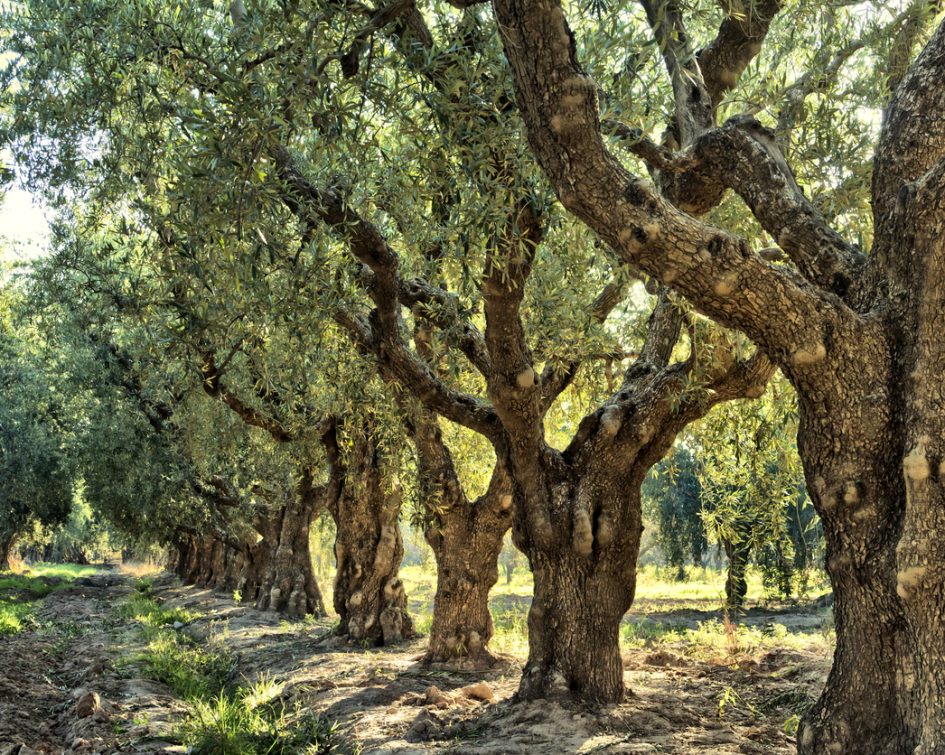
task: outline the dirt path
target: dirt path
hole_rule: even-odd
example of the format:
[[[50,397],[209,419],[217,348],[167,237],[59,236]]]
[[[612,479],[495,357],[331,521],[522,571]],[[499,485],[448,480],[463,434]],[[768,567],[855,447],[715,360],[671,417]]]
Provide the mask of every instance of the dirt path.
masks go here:
[[[131,579],[115,572],[107,571],[76,580],[69,588],[54,592],[42,600],[37,616],[40,627],[0,639],[0,755],[119,753],[183,752],[183,748],[146,735],[130,735],[138,711],[145,710],[158,717],[168,710],[183,710],[160,684],[127,678],[115,669],[115,662],[125,650],[116,633],[123,627],[114,610],[131,592]]]
[[[167,577],[154,583],[154,596],[167,607],[188,609],[200,617],[180,629],[195,641],[225,647],[235,661],[234,687],[262,679],[276,683],[279,698],[290,710],[310,710],[339,725],[347,750],[373,755],[385,753],[674,753],[678,755],[708,755],[792,753],[795,745],[783,728],[791,713],[811,700],[826,674],[827,658],[810,651],[771,651],[707,660],[682,657],[688,648],[669,645],[625,652],[626,685],[633,691],[625,704],[599,709],[561,706],[548,701],[514,705],[512,699],[521,669],[518,661],[509,657],[488,673],[425,667],[418,662],[425,644],[422,638],[394,649],[365,649],[344,644],[331,636],[328,621],[287,622],[204,590],[180,586]],[[130,620],[119,618],[116,608],[132,591],[130,578],[104,572],[47,597],[38,614],[45,627],[0,640],[0,755],[185,752],[177,736],[189,708],[163,685],[140,677],[127,659],[140,649],[141,639]]]

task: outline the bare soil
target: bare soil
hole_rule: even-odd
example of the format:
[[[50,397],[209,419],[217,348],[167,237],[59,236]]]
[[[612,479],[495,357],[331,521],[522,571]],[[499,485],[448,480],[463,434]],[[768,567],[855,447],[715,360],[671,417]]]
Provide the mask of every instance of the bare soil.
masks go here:
[[[187,608],[202,616],[181,630],[200,642],[222,643],[237,658],[237,684],[263,677],[280,683],[282,700],[291,708],[297,704],[339,724],[346,739],[365,753],[667,753],[708,755],[790,753],[796,748],[784,722],[815,698],[830,664],[823,650],[732,651],[719,658],[687,657],[684,644],[627,650],[624,655],[627,702],[598,709],[546,701],[519,703],[512,701],[522,664],[515,658],[503,658],[489,671],[422,666],[423,637],[393,648],[365,648],[348,645],[332,635],[330,621],[287,622],[274,613],[261,613],[226,596],[178,584],[166,576],[155,582],[154,595],[169,606]],[[156,753],[185,752],[175,734],[188,709],[166,686],[135,677],[134,668],[118,660],[136,651],[127,621],[117,618],[116,606],[131,593],[131,579],[114,573],[104,573],[46,598],[39,615],[46,627],[0,639],[0,755],[28,755],[32,753]],[[810,631],[823,614],[786,610],[756,614],[757,624],[776,619],[799,632]],[[688,625],[703,619],[694,612],[668,611],[669,616],[649,613],[646,620]],[[89,695],[98,701],[89,715]]]

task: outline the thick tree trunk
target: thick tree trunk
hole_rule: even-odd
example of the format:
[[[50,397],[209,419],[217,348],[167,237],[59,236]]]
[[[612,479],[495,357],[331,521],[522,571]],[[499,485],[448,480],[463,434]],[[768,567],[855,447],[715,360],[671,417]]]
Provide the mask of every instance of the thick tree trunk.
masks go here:
[[[271,517],[257,517],[257,527],[264,537],[257,549],[268,551],[259,555],[265,564],[260,573],[255,606],[260,610],[274,610],[298,617],[310,614],[324,616],[326,611],[314,573],[310,551],[310,528],[318,503],[318,492],[313,486],[311,470],[305,469],[293,496]]]
[[[490,666],[494,660],[487,648],[494,629],[488,602],[489,592],[498,579],[498,560],[505,534],[511,526],[512,488],[505,461],[497,459],[487,492],[477,499],[470,501],[463,490],[450,451],[443,440],[436,416],[422,412],[409,427],[418,452],[418,480],[428,519],[425,536],[434,553],[437,565],[437,585],[427,657],[427,662],[444,662],[462,659],[463,665]]]
[[[426,539],[433,550],[437,565],[437,585],[429,644],[426,660],[440,663],[464,656],[473,665],[490,664],[493,660],[487,648],[494,629],[488,602],[489,592],[498,580],[498,560],[505,533],[511,525],[512,496],[497,485],[490,492],[471,503],[463,496],[458,505],[441,512],[425,532]]]
[[[406,592],[398,571],[404,552],[398,519],[401,505],[400,489],[387,490],[380,457],[370,438],[355,438],[348,466],[348,482],[330,509],[336,524],[335,552],[337,567],[333,602],[340,619],[338,631],[354,640],[387,646],[413,635],[413,625],[406,609]]]
[[[945,369],[945,155],[940,133],[930,139],[935,151],[923,156],[922,169],[933,159],[938,162],[913,185],[904,187],[916,193],[910,204],[908,196],[900,200],[908,217],[912,246],[899,255],[914,283],[911,291],[915,297],[914,327],[909,329],[912,340],[902,372],[906,379],[908,401],[901,462],[905,491],[905,513],[902,532],[896,551],[896,591],[903,604],[915,658],[914,701],[915,755],[945,755],[945,389],[942,382]],[[931,76],[919,78],[913,85],[915,92],[926,92],[933,86],[938,93],[931,112],[940,112],[945,103],[945,87],[941,86],[945,59],[945,26],[939,30]],[[923,124],[917,124],[925,138],[930,137]],[[900,95],[908,101],[909,86]]]
[[[613,464],[612,449],[598,448],[588,465],[574,481],[559,480],[549,485],[547,501],[559,517],[555,527],[545,510],[517,511],[512,538],[528,557],[534,579],[533,598],[528,618],[529,655],[518,690],[519,698],[532,699],[571,696],[590,701],[613,703],[624,699],[623,671],[619,643],[619,624],[633,602],[642,520],[640,489],[646,468]]]
[[[180,556],[176,571],[181,580],[186,584],[204,585],[209,579],[211,558],[213,546],[213,538],[206,536],[186,535],[183,540],[182,545],[179,549]]]
[[[801,426],[798,438],[810,495],[822,519],[827,546],[827,570],[833,586],[835,624],[837,640],[833,666],[821,697],[804,719],[797,735],[800,755],[859,752],[881,755],[911,755],[915,746],[911,725],[913,661],[902,604],[896,593],[896,547],[902,527],[903,487],[897,450],[900,444],[890,396],[882,389],[889,362],[880,355],[870,353],[867,340],[850,338],[843,340],[848,362],[829,402],[806,400],[801,393]],[[829,408],[835,404],[845,407],[843,415]]]
[[[19,568],[19,560],[17,557],[17,550],[16,548],[17,534],[12,534],[0,537],[0,571],[9,571]]]
[[[624,696],[623,669],[619,645],[619,624],[632,603],[635,587],[636,556],[641,528],[639,524],[625,532],[625,551],[617,547],[605,549],[593,560],[567,546],[558,551],[532,552],[530,559],[534,580],[534,595],[528,618],[529,656],[517,693],[524,699],[550,698],[575,695],[583,699],[602,702],[619,702]]]

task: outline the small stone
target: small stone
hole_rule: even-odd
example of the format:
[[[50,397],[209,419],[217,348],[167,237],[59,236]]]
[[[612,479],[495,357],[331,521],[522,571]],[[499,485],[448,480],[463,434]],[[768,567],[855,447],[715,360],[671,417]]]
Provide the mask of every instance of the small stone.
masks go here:
[[[447,707],[452,704],[453,700],[449,695],[438,688],[437,686],[433,685],[428,688],[425,692],[425,697],[426,705],[432,705],[438,707]]]
[[[85,718],[92,715],[101,709],[101,700],[99,695],[92,691],[87,691],[77,699],[75,707],[75,715],[79,718]]]
[[[92,714],[92,720],[93,720],[99,723],[104,723],[108,722],[112,718],[108,711],[103,708],[101,708]]]
[[[460,691],[465,697],[491,703],[495,701],[495,695],[490,685],[485,682],[479,682],[462,688]]]
[[[175,621],[172,626],[173,626],[173,629],[178,630],[182,629],[185,625],[183,623],[179,621]]]

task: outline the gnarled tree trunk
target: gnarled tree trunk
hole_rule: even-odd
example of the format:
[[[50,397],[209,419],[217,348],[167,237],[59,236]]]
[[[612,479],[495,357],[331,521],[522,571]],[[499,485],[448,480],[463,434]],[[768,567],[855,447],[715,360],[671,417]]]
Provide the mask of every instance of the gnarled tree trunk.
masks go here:
[[[453,508],[448,509],[425,529],[425,538],[433,550],[437,566],[437,583],[427,659],[431,662],[441,662],[463,657],[472,665],[489,665],[493,660],[487,646],[495,632],[488,601],[490,591],[498,579],[498,560],[505,533],[511,525],[510,509],[512,501],[511,493],[494,492],[486,494],[472,501],[465,500]]]
[[[838,425],[837,416],[822,404],[805,401],[802,393],[799,441],[810,494],[823,521],[827,547],[826,567],[833,587],[837,641],[833,666],[823,693],[798,730],[800,753],[867,752],[888,755],[912,752],[913,742],[910,727],[912,656],[901,604],[896,592],[896,546],[901,530],[902,482],[894,455],[896,430],[886,395],[876,396],[876,378],[886,359],[867,365],[861,362],[855,379],[836,386],[850,419]],[[864,340],[858,339],[847,347],[852,351],[864,349]]]
[[[406,592],[398,571],[404,552],[399,525],[401,494],[398,486],[388,489],[380,454],[371,438],[362,435],[354,438],[347,465],[347,481],[340,495],[332,502],[330,510],[336,524],[335,554],[337,566],[333,602],[340,619],[338,632],[354,640],[380,645],[390,645],[413,635],[413,625],[406,609]]]
[[[17,534],[0,535],[0,570],[16,570],[19,566],[19,560],[17,557],[17,548],[16,550]]]
[[[256,527],[262,535],[262,540],[256,547],[257,555],[262,561],[256,593],[256,607],[260,610],[274,610],[298,617],[310,614],[322,616],[326,613],[320,591],[314,573],[310,550],[310,527],[320,503],[319,490],[315,488],[311,469],[305,468],[294,493],[289,495],[284,503],[268,516],[261,512],[256,516]]]
[[[526,699],[565,695],[603,702],[619,702],[624,696],[623,673],[619,647],[619,626],[634,597],[636,568],[642,530],[641,485],[648,471],[670,448],[678,432],[719,401],[762,391],[773,369],[763,356],[744,363],[724,361],[708,366],[709,390],[684,391],[682,386],[695,361],[667,363],[678,335],[679,313],[664,297],[651,318],[650,332],[640,360],[629,370],[622,386],[609,403],[583,421],[569,448],[561,455],[546,449],[542,466],[515,476],[525,500],[516,509],[513,538],[529,559],[535,579],[533,603],[529,613],[529,655],[518,694]]]
[[[525,700],[575,695],[588,700],[615,702],[624,699],[623,669],[619,646],[619,624],[634,599],[636,562],[642,528],[639,486],[620,487],[625,480],[587,475],[575,486],[562,481],[548,493],[560,516],[557,528],[539,512],[532,512],[531,522],[512,534],[528,556],[534,578],[533,601],[528,615],[529,655],[517,694]],[[606,498],[587,496],[601,482],[610,494]],[[569,526],[560,527],[567,516]]]
[[[420,485],[430,519],[425,529],[425,538],[433,550],[437,566],[437,582],[429,644],[426,661],[441,662],[461,659],[468,665],[489,665],[494,660],[486,648],[495,630],[488,603],[489,592],[498,579],[498,561],[505,533],[511,525],[512,485],[503,462],[497,462],[487,492],[473,501],[467,498],[457,474],[450,451],[444,443],[435,417],[423,413],[417,420],[412,433],[417,447]]]

